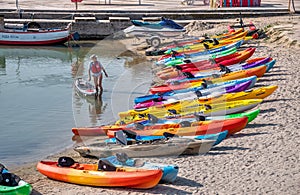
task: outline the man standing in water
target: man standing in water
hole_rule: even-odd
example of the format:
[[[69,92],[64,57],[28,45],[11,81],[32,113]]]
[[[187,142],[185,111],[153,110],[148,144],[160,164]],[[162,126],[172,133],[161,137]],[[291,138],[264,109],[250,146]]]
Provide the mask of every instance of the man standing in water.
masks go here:
[[[101,63],[97,60],[97,56],[94,54],[90,56],[91,61],[89,65],[88,74],[88,78],[89,82],[91,79],[91,75],[93,76],[95,88],[96,90],[96,97],[98,94],[98,87],[100,88],[100,92],[99,94],[101,97],[103,90],[102,83],[102,79],[103,77],[102,72],[104,72],[105,76],[108,77],[108,75]]]

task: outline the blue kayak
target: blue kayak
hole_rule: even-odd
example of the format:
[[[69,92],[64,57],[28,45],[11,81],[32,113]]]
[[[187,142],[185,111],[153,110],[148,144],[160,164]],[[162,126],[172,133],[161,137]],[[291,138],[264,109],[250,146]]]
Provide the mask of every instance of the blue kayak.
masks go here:
[[[165,98],[163,97],[166,96],[172,96],[176,94],[186,93],[192,91],[196,91],[203,90],[204,88],[204,86],[198,86],[200,87],[190,88],[184,89],[171,91],[161,94],[152,94],[138,97],[134,99],[134,103],[136,104],[148,101],[155,100],[160,101]],[[248,81],[252,81],[251,85],[248,87],[251,88],[256,84],[257,78],[256,76],[253,76],[249,77],[240,79],[227,81],[219,83],[211,84],[206,85],[207,89],[208,89],[216,87],[220,87],[224,85],[224,86],[230,84],[240,84]]]
[[[216,145],[223,141],[226,137],[228,133],[228,131],[227,130],[216,134],[210,134],[194,136],[183,136],[183,138],[187,138],[201,140],[216,140],[214,144],[215,145]],[[165,139],[167,138],[164,136],[150,136],[136,135],[135,139],[131,138],[127,138],[127,141],[130,141],[145,142],[158,140]],[[105,143],[110,144],[115,144],[116,142],[116,138],[105,139]]]
[[[179,167],[175,165],[169,165],[161,164],[146,162],[142,162],[138,160],[130,158],[128,158],[126,154],[122,153],[116,156],[112,156],[105,158],[100,159],[102,160],[106,160],[110,162],[112,164],[117,167],[124,167],[124,166],[128,167],[132,167],[144,169],[160,169],[163,171],[163,175],[160,181],[160,183],[170,183],[174,182],[177,177]],[[118,159],[118,156],[122,156],[120,157]],[[125,159],[124,157],[125,155]]]

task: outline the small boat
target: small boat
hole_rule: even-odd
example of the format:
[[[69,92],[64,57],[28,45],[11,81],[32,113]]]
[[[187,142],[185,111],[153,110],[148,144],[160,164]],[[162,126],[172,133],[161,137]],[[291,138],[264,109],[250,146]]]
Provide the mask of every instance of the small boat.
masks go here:
[[[200,140],[215,140],[214,144],[213,144],[214,146],[220,143],[227,137],[228,131],[226,130],[218,133],[212,134],[201,135],[193,136],[183,136],[180,138],[186,138]],[[142,143],[143,141],[146,142],[162,139],[166,139],[170,137],[168,136],[177,136],[172,134],[160,136],[146,136],[134,134],[134,132],[130,131],[128,132],[132,134],[130,137],[134,137],[134,139],[132,138],[127,138],[127,142],[128,141],[134,142],[135,140]],[[110,138],[105,140],[106,143],[112,144],[117,142],[117,139],[115,138]],[[126,132],[126,131],[127,130],[123,131]]]
[[[15,25],[11,28],[0,28],[0,45],[47,45],[62,44],[69,40],[71,36],[70,32],[71,28],[71,24],[70,24],[65,28],[61,29],[57,28],[49,29],[33,28],[28,28],[27,24],[20,27]]]
[[[200,121],[189,123],[184,127],[174,128],[173,127],[169,128],[148,129],[144,130],[129,130],[131,131],[136,133],[136,134],[148,136],[161,136],[165,134],[165,133],[169,133],[174,134],[180,136],[192,136],[199,135],[214,134],[227,130],[228,132],[227,136],[229,136],[242,130],[246,126],[248,122],[248,118],[247,117],[243,117],[241,118],[237,118],[221,120],[213,120],[212,122]],[[110,139],[116,136],[116,131],[114,131],[108,130],[107,135]]]
[[[0,194],[3,195],[28,195],[31,193],[32,189],[31,185],[26,182],[17,176],[12,173],[10,173],[1,163],[0,165]]]
[[[158,100],[163,99],[164,96],[169,96],[183,94],[192,91],[196,91],[198,90],[209,89],[224,86],[232,84],[240,84],[248,81],[252,81],[251,86],[248,88],[252,88],[255,84],[257,80],[257,77],[255,76],[251,76],[253,77],[248,77],[240,79],[226,81],[224,82],[216,83],[212,84],[212,83],[205,82],[199,86],[192,88],[188,88],[180,90],[173,90],[173,91],[161,94],[154,94],[142,96],[135,98],[134,103],[136,104],[153,100]]]
[[[108,125],[104,126],[86,127],[76,127],[72,128],[72,131],[74,135],[87,136],[94,136],[103,135],[109,130],[116,130],[114,131],[125,129],[136,128],[136,126],[143,127],[139,129],[143,129],[146,127],[151,126],[154,124],[173,124],[182,122],[186,121],[191,122],[199,121],[200,117],[195,116],[193,115],[189,115],[191,116],[169,119],[165,119],[163,118],[159,119],[149,120],[144,120],[133,123],[132,123],[125,125]],[[233,118],[241,118],[245,116],[248,118],[248,123],[254,120],[258,115],[260,111],[261,110],[257,109],[252,111],[242,113],[232,114],[221,116],[215,116],[205,117],[204,120],[221,120]],[[201,116],[201,120],[203,120],[203,117]]]
[[[94,86],[90,83],[88,81],[81,79],[83,78],[78,78],[74,81],[74,85],[76,89],[76,90],[85,96],[91,96],[96,94],[96,90]]]
[[[148,157],[171,156],[176,156],[184,154],[204,154],[208,152],[212,148],[215,141],[213,140],[198,140],[186,138],[172,138],[164,140],[157,140],[150,143],[136,144],[129,145],[111,144],[107,144],[104,142],[95,143],[85,146],[78,146],[73,149],[78,152],[81,156],[86,157],[91,157],[104,158],[112,155],[116,155],[118,153],[126,153],[129,157],[133,158],[137,157],[139,158]]]
[[[119,112],[120,119],[115,124],[127,124],[131,122],[143,120],[148,119],[149,114],[153,115],[158,118],[176,118],[185,116],[190,115],[196,113],[202,114],[204,116],[220,116],[224,115],[237,113],[252,109],[261,103],[263,99],[249,99],[245,100],[242,100],[226,102],[215,103],[207,104],[196,104],[189,106],[182,107],[181,104],[175,104],[172,108],[156,107],[151,107],[143,109],[137,110],[130,110],[123,112]]]
[[[139,109],[146,108],[154,106],[162,106],[166,107],[170,104],[177,103],[177,102],[183,105],[184,106],[186,102],[191,101],[189,102],[199,103],[203,103],[227,101],[232,101],[236,99],[232,99],[230,98],[234,96],[227,96],[227,94],[241,92],[247,90],[251,85],[252,81],[248,81],[243,83],[237,84],[230,84],[218,87],[213,88],[194,91],[192,91],[185,93],[176,94],[169,96],[163,96],[161,97],[163,98],[154,100],[136,104],[133,109]],[[236,95],[237,98],[240,95]]]
[[[113,164],[114,166],[119,167],[133,167],[138,169],[155,170],[159,169],[163,171],[163,175],[160,181],[160,183],[173,183],[177,177],[179,167],[175,165],[169,165],[154,163],[149,162],[145,162],[139,159],[135,159],[129,158],[127,154],[125,153],[117,153],[116,155],[105,158],[102,158],[102,160],[105,160]]]
[[[102,160],[102,163],[94,164],[83,164],[75,163],[73,159],[72,163],[68,163],[69,165],[61,166],[58,162],[50,161],[41,161],[37,164],[37,168],[39,172],[48,177],[55,180],[71,183],[83,185],[93,186],[110,187],[123,187],[143,189],[148,189],[156,186],[159,182],[162,176],[162,170],[147,170],[131,168],[117,168],[108,163],[104,164]],[[70,161],[65,161],[66,162],[72,162]]]

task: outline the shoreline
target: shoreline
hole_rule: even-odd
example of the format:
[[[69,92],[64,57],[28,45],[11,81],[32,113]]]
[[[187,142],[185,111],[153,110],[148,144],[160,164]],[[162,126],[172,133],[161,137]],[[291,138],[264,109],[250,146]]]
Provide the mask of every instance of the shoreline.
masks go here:
[[[76,194],[80,193],[89,194],[102,194],[121,193],[136,194],[140,193],[151,194],[155,194],[158,192],[164,194],[182,194],[201,193],[205,194],[250,193],[277,193],[296,194],[300,192],[299,181],[300,183],[300,170],[298,161],[299,157],[297,150],[300,144],[297,138],[300,138],[300,134],[298,130],[299,122],[299,89],[298,82],[299,84],[300,59],[297,58],[299,43],[297,33],[287,35],[293,40],[298,40],[298,45],[283,46],[286,39],[274,37],[274,31],[272,36],[269,40],[254,41],[252,45],[259,47],[255,53],[258,56],[270,55],[278,61],[273,70],[261,79],[258,85],[279,85],[279,88],[258,107],[263,110],[260,115],[240,133],[232,136],[223,142],[206,155],[190,156],[183,156],[176,158],[160,158],[162,159],[149,158],[149,161],[160,162],[180,165],[179,174],[179,178],[172,184],[161,184],[154,188],[149,190],[141,190],[117,188],[97,188],[64,183],[48,179],[36,171],[36,162],[32,162],[12,170],[20,176],[26,181],[32,184],[35,191],[31,194]],[[59,156],[68,155],[80,162],[97,162],[93,159],[81,158],[72,148],[67,148],[60,152],[46,157],[51,160],[57,160]],[[259,24],[261,26],[266,25],[267,20]],[[287,113],[285,109],[289,109]]]

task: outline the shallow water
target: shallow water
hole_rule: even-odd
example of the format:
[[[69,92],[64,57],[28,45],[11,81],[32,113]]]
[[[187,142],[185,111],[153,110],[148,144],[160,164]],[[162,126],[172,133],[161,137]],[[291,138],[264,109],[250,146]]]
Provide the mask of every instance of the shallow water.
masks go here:
[[[9,165],[16,165],[41,159],[60,151],[67,147],[72,146],[72,135],[71,128],[74,126],[91,126],[111,123],[116,120],[118,111],[122,111],[132,107],[132,99],[136,96],[146,93],[149,87],[151,75],[149,64],[145,63],[129,66],[125,66],[125,59],[118,56],[126,50],[119,42],[105,40],[98,42],[86,42],[82,48],[78,49],[70,49],[62,47],[36,47],[32,48],[10,47],[0,47],[0,130],[1,134],[0,149],[0,162]],[[93,53],[97,54],[100,60],[108,72],[109,77],[103,79],[104,92],[101,99],[87,98],[78,95],[73,88],[73,78],[78,77],[87,78],[87,65],[89,61],[89,56]]]

